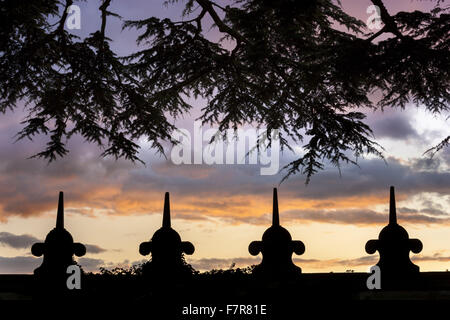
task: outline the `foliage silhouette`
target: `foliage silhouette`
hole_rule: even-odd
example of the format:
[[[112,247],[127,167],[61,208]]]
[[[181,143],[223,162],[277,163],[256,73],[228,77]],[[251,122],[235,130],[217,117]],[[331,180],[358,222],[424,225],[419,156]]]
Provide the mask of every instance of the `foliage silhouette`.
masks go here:
[[[175,128],[170,117],[179,117],[193,108],[185,96],[203,97],[208,101],[200,118],[206,123],[217,124],[221,131],[248,123],[268,127],[268,145],[273,130],[280,129],[280,140],[282,148],[289,148],[290,141],[303,142],[305,153],[286,167],[288,176],[299,172],[305,174],[308,182],[312,175],[323,168],[325,159],[338,167],[343,162],[355,163],[364,152],[382,156],[380,148],[371,138],[372,131],[363,121],[365,116],[358,108],[406,107],[409,101],[437,114],[449,110],[449,9],[439,2],[431,12],[413,11],[390,15],[381,0],[371,0],[381,9],[382,29],[375,33],[365,33],[364,23],[345,13],[340,6],[332,1],[291,1],[235,0],[224,8],[211,0],[186,0],[183,21],[151,17],[138,21],[126,21],[123,27],[141,30],[137,40],[144,48],[126,57],[118,57],[110,47],[111,40],[105,37],[108,17],[120,18],[108,10],[111,0],[104,0],[100,8],[101,29],[80,40],[63,29],[68,13],[60,15],[58,23],[51,25],[48,19],[65,10],[75,1],[38,0],[28,1],[1,0],[0,12],[0,112],[16,108],[19,101],[26,101],[28,116],[17,139],[43,134],[51,136],[46,149],[35,155],[51,161],[68,153],[65,140],[77,133],[104,148],[103,154],[139,161],[137,139],[144,137],[159,151],[163,152],[162,140],[172,142],[171,133]],[[209,17],[214,21],[213,27],[223,35],[221,42],[208,39],[206,21]],[[376,90],[382,95],[377,105],[370,101],[370,94]],[[337,29],[336,24],[344,27],[348,32]],[[384,33],[392,37],[379,40]],[[168,4],[179,2],[168,0]]]
[[[242,268],[235,268],[234,263],[227,269],[212,269],[207,271],[201,272],[197,270],[190,264],[186,262],[184,255],[183,254],[182,259],[183,269],[192,277],[188,278],[179,278],[179,280],[184,280],[188,279],[193,280],[215,280],[225,282],[229,280],[238,280],[251,278],[256,265],[253,265]],[[98,272],[88,272],[87,275],[105,279],[128,279],[137,278],[142,279],[146,277],[148,273],[151,273],[157,271],[151,267],[152,263],[151,259],[148,261],[126,267],[115,267],[111,269],[100,267]],[[156,277],[159,274],[155,274]]]

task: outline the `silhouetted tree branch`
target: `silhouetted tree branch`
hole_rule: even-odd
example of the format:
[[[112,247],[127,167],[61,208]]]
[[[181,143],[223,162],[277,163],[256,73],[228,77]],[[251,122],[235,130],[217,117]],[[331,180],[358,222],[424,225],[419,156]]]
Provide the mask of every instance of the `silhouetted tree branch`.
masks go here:
[[[76,133],[104,148],[103,154],[139,161],[137,140],[144,137],[159,151],[163,152],[162,141],[172,141],[173,119],[193,108],[185,97],[202,97],[207,101],[200,118],[206,123],[216,125],[222,130],[255,123],[268,129],[269,147],[272,130],[280,129],[282,148],[289,148],[292,142],[303,144],[304,154],[287,166],[287,174],[304,173],[308,180],[329,161],[339,168],[342,162],[356,163],[357,159],[367,153],[381,156],[381,149],[373,139],[371,130],[364,122],[365,115],[357,109],[368,108],[406,107],[411,102],[433,113],[449,112],[449,8],[437,6],[430,12],[400,12],[391,16],[381,0],[372,0],[380,9],[384,28],[374,34],[365,32],[364,23],[345,13],[340,6],[330,1],[289,1],[238,0],[225,7],[208,0],[186,0],[182,22],[152,17],[137,21],[125,21],[124,28],[135,28],[139,33],[137,40],[142,49],[126,57],[118,57],[110,48],[110,39],[105,37],[108,17],[118,15],[108,11],[111,0],[102,1],[99,9],[100,29],[84,39],[78,39],[63,29],[70,1],[39,0],[31,1],[0,0],[0,111],[14,110],[20,100],[26,103],[28,115],[18,138],[30,138],[39,134],[49,135],[50,139],[45,150],[35,155],[51,161],[67,154],[66,141]],[[211,41],[202,26],[209,17],[214,21],[213,27],[225,37],[219,41]],[[375,105],[369,98],[373,91],[380,91],[381,99]],[[49,24],[49,17],[58,15],[62,11],[56,27]],[[393,37],[374,42],[382,33],[393,33]],[[341,25],[352,32],[343,32],[334,26]],[[200,13],[193,11],[198,5]]]
[[[441,150],[449,146],[450,144],[450,136],[448,136],[437,145],[427,150],[425,153],[430,155],[430,157],[434,157],[435,154]]]

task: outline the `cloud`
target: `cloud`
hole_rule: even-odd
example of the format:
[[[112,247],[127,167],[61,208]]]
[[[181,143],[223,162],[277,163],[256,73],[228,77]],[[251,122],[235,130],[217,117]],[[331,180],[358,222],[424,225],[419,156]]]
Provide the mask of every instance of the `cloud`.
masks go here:
[[[417,132],[413,127],[410,122],[409,117],[404,113],[391,113],[376,119],[371,123],[371,127],[374,133],[377,138],[390,138],[394,139],[403,140],[410,138],[418,138],[419,136]]]
[[[421,210],[422,212],[435,216],[447,216],[448,214],[448,213],[436,208],[425,208]]]
[[[31,256],[2,257],[0,255],[0,274],[26,274],[33,273],[33,270],[39,266],[42,262],[42,258],[35,258]]]
[[[16,249],[30,249],[34,243],[42,242],[41,240],[31,235],[25,234],[21,235],[17,235],[7,232],[0,232],[0,244]],[[85,244],[86,249],[88,254],[97,254],[102,253],[107,251],[107,250],[97,245],[89,244]]]
[[[36,258],[32,256],[26,256],[4,257],[0,256],[0,274],[28,274],[33,273],[34,269],[40,266],[42,262],[42,258]],[[104,260],[100,259],[87,258],[83,257],[77,259],[78,263],[82,266],[85,271],[90,272],[98,272],[100,267],[104,266],[107,264]]]
[[[436,261],[441,262],[450,262],[450,256],[444,256],[440,253],[436,253],[432,255],[416,255],[411,258],[412,261],[413,259],[413,262],[432,262]]]
[[[421,158],[417,158],[412,160],[412,168],[416,170],[429,170],[434,171],[440,168],[441,164],[441,162],[440,158],[436,156],[436,157],[431,158],[427,157]]]
[[[387,224],[388,220],[388,215],[385,213],[381,213],[371,210],[349,209],[345,210],[330,210],[326,211],[314,210],[293,210],[283,213],[283,220],[306,222],[318,222],[342,224],[365,225],[371,225],[375,224],[380,225]],[[419,224],[425,225],[432,224],[450,225],[450,218],[436,218],[420,213],[410,213],[399,217],[400,223]]]
[[[42,257],[38,258],[31,256],[26,256],[4,257],[0,256],[0,274],[28,274],[33,273],[34,269],[40,266],[42,262]],[[98,259],[82,257],[77,259],[78,264],[82,266],[85,271],[90,272],[98,272],[100,267],[105,266],[106,262],[102,259]]]
[[[40,266],[42,262],[42,258],[36,258],[32,256],[0,257],[0,274],[28,274],[33,273],[34,269]],[[106,266],[108,263],[101,259],[87,258],[83,257],[77,259],[78,264],[82,266],[83,270],[89,272],[98,272],[100,267]]]
[[[97,254],[102,253],[107,251],[107,250],[99,246],[90,244],[85,244],[86,250],[88,255],[89,254]]]
[[[446,212],[438,208],[431,206],[427,206],[427,207],[420,209],[415,209],[404,207],[398,208],[397,211],[403,215],[419,214],[421,213],[433,216],[446,216],[450,215]]]
[[[64,190],[66,211],[69,214],[80,214],[92,216],[96,214],[117,214],[122,215],[152,213],[161,213],[164,191],[169,190],[172,194],[172,211],[175,218],[196,220],[211,217],[218,217],[235,221],[259,224],[268,222],[267,218],[259,218],[271,210],[271,190],[274,178],[251,176],[243,169],[234,170],[222,168],[209,172],[207,177],[199,177],[178,175],[177,171],[188,170],[184,168],[175,168],[164,177],[152,170],[131,169],[125,165],[109,163],[108,159],[101,160],[88,156],[84,160],[74,166],[62,165],[68,177],[66,181],[63,174],[48,177],[44,173],[36,174],[40,170],[18,173],[14,176],[26,175],[30,181],[39,180],[41,184],[40,188],[29,188],[25,183],[26,179],[17,179],[8,173],[12,168],[0,172],[0,202],[0,220],[6,221],[8,217],[17,215],[25,217],[39,215],[49,211],[56,211],[58,190]],[[450,191],[450,172],[416,171],[411,167],[391,157],[387,165],[376,159],[361,161],[360,167],[342,167],[342,179],[335,173],[327,171],[317,174],[309,185],[305,186],[302,177],[294,176],[279,187],[280,210],[304,210],[299,216],[309,220],[313,218],[309,213],[319,214],[314,220],[329,218],[333,221],[352,223],[350,216],[355,219],[356,223],[360,223],[360,217],[369,218],[368,223],[381,222],[385,221],[384,217],[367,209],[368,206],[388,203],[388,187],[392,184],[396,185],[398,201],[425,192],[434,192],[438,195],[448,195]],[[411,223],[440,223],[445,221],[431,219],[423,214],[432,214],[430,208],[419,216],[408,218]],[[325,216],[324,210],[336,209]],[[14,192],[6,190],[7,184]],[[355,209],[362,215],[357,217]],[[78,171],[79,166],[87,169]],[[323,211],[312,210],[319,208]],[[97,171],[91,167],[98,167]]]
[[[259,176],[259,166],[244,165],[222,166],[190,165],[178,166],[152,155],[152,150],[142,154],[149,167],[135,165],[127,161],[99,157],[100,151],[96,146],[86,143],[78,136],[70,141],[70,155],[49,164],[39,159],[26,158],[40,150],[46,138],[38,138],[34,143],[22,142],[12,145],[11,138],[17,131],[17,127],[7,126],[0,129],[0,146],[4,152],[0,155],[0,222],[6,222],[12,216],[25,217],[56,213],[58,190],[65,191],[65,207],[67,215],[85,215],[94,217],[98,215],[127,215],[162,213],[163,195],[166,190],[171,192],[171,205],[174,218],[189,220],[206,220],[212,218],[223,218],[235,223],[264,224],[271,220],[267,215],[271,210],[271,188],[278,185],[282,176]],[[376,212],[369,210],[376,205],[388,205],[388,187],[395,184],[399,201],[426,192],[432,192],[442,197],[450,194],[450,172],[437,170],[436,166],[403,161],[393,158],[387,158],[387,165],[380,159],[364,159],[359,162],[360,167],[343,165],[341,178],[336,170],[330,168],[315,175],[309,185],[304,186],[304,176],[294,176],[279,186],[280,210],[285,212],[297,210],[301,219],[312,220],[308,213],[318,213],[317,220],[329,219],[343,223],[352,223],[351,216],[359,223],[360,219],[356,215],[356,209],[372,223],[386,221]],[[415,217],[408,218],[411,223],[441,223],[445,220],[430,220],[428,216],[433,214],[429,209]],[[293,160],[283,154],[281,160],[285,162]]]
[[[21,235],[17,235],[7,232],[0,232],[0,244],[16,249],[27,249],[31,248],[32,244],[36,243],[37,242],[41,242],[36,237],[26,234]]]
[[[290,223],[313,223],[349,224],[361,226],[384,225],[388,224],[388,213],[378,212],[373,210],[363,209],[349,209],[335,210],[299,209],[280,211],[281,224],[286,225]],[[447,215],[447,213],[434,209],[426,209],[420,210],[405,208],[400,208],[403,210],[397,210],[403,214],[398,214],[399,223],[429,225],[433,224],[446,225],[450,225],[450,218],[441,217]],[[234,224],[246,223],[257,225],[269,225],[271,222],[271,214],[264,214],[257,217],[245,217],[233,216],[220,219],[227,223]],[[186,218],[184,215],[182,218]]]
[[[439,152],[439,155],[447,165],[448,166],[450,166],[450,147],[447,147],[445,148]]]
[[[300,189],[298,185],[299,176],[287,181],[288,191],[292,194],[304,199],[332,199],[350,197],[360,198],[374,196],[384,196],[388,195],[390,184],[396,187],[397,198],[401,199],[403,196],[418,194],[422,192],[434,192],[444,195],[450,194],[450,172],[426,171],[417,171],[406,163],[394,158],[386,158],[387,163],[377,159],[364,160],[359,163],[360,167],[350,166],[345,166],[342,170],[342,178],[337,178],[335,173],[328,171],[317,174],[308,186]],[[355,199],[355,205],[358,199]]]

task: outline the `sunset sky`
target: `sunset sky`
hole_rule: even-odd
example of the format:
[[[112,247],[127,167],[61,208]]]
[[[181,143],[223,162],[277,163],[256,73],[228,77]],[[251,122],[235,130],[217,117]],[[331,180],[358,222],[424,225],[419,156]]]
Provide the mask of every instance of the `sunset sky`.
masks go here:
[[[377,141],[384,149],[386,161],[372,156],[358,160],[359,166],[342,164],[341,175],[336,167],[328,165],[305,186],[305,176],[293,176],[279,185],[286,171],[264,176],[260,175],[260,165],[174,165],[170,158],[170,145],[166,150],[167,158],[157,154],[143,140],[138,143],[143,147],[140,156],[146,165],[100,157],[102,150],[76,136],[68,142],[70,155],[49,164],[44,160],[27,158],[42,150],[48,138],[44,136],[16,142],[14,135],[23,127],[20,123],[26,115],[23,104],[14,111],[0,116],[0,273],[31,273],[42,261],[31,255],[31,244],[42,241],[55,224],[58,191],[65,192],[65,225],[76,241],[87,245],[88,253],[77,261],[88,271],[96,271],[100,267],[129,266],[149,259],[138,253],[139,244],[150,239],[154,232],[161,227],[164,192],[171,192],[172,227],[178,231],[183,240],[193,242],[196,251],[186,259],[197,269],[227,268],[233,263],[240,267],[257,263],[262,256],[254,257],[248,253],[249,242],[259,240],[271,221],[272,187],[278,187],[281,224],[290,231],[293,239],[303,241],[307,251],[301,256],[293,256],[295,262],[306,272],[344,272],[348,270],[365,271],[378,261],[378,254],[368,255],[364,249],[366,241],[377,238],[382,227],[387,224],[389,186],[396,186],[398,222],[406,228],[411,238],[419,238],[425,247],[420,254],[410,255],[422,271],[444,271],[450,267],[450,148],[444,150],[429,160],[424,152],[450,134],[449,114],[433,115],[411,104],[404,110],[368,111],[366,122],[373,130]],[[163,1],[134,0],[130,1],[114,0],[110,9],[120,14],[124,20],[152,16],[177,18],[181,12],[180,5],[162,6]],[[113,40],[111,46],[121,56],[136,50],[134,31],[121,31],[122,21],[109,17],[107,34]],[[74,34],[85,36],[99,27],[98,0],[81,3],[81,30],[71,30]],[[391,15],[400,11],[429,10],[436,1],[397,0],[384,1]],[[369,15],[365,12],[371,1],[342,0],[345,12],[366,21]],[[205,101],[191,100],[195,106],[190,115],[173,121],[177,126],[191,131]],[[280,167],[295,159],[298,154],[285,150],[280,156]],[[302,147],[292,146],[301,155]],[[212,30],[210,37],[221,37]]]

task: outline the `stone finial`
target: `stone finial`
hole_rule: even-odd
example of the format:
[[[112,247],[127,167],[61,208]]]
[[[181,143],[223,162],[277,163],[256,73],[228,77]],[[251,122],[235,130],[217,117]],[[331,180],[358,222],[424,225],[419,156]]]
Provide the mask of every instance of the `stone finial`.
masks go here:
[[[301,268],[297,267],[292,261],[292,254],[302,255],[305,251],[305,247],[302,241],[294,241],[288,231],[280,225],[278,203],[277,189],[273,188],[273,201],[272,224],[264,233],[262,237],[262,241],[254,241],[250,243],[248,251],[252,255],[257,255],[261,253],[263,257],[261,264],[255,268],[255,273],[265,274],[269,276],[280,277],[293,275],[301,273]]]
[[[395,203],[395,191],[393,186],[391,186],[390,189],[390,199],[389,218],[389,224],[397,224],[396,201]]]
[[[86,252],[86,247],[80,243],[74,243],[72,236],[64,227],[64,205],[63,192],[59,192],[59,197],[57,214],[56,225],[47,235],[44,243],[34,243],[31,249],[32,254],[37,257],[44,256],[41,266],[34,270],[34,275],[39,276],[57,277],[59,276],[66,275],[66,270],[69,265],[75,264],[73,257],[74,254],[79,257],[83,256]]]
[[[195,249],[192,242],[182,241],[179,235],[175,230],[171,228],[170,207],[169,193],[167,191],[165,195],[163,216],[162,227],[155,232],[150,241],[141,243],[139,249],[140,254],[145,255],[152,254],[152,263],[154,263],[156,268],[169,268],[177,266],[182,263],[181,255],[184,253],[190,255],[194,253]]]
[[[165,228],[171,228],[170,206],[169,194],[167,191],[165,194],[164,207],[163,214],[163,218],[162,227]]]
[[[411,262],[409,256],[409,252],[420,253],[423,247],[422,242],[418,239],[409,239],[409,235],[405,229],[397,223],[397,218],[394,187],[390,186],[390,193],[389,224],[382,229],[377,240],[369,240],[366,244],[365,249],[367,253],[372,254],[378,251],[380,255],[379,261],[376,265],[380,267],[382,282],[387,284],[397,279],[403,278],[413,273],[419,273],[419,267]]]

